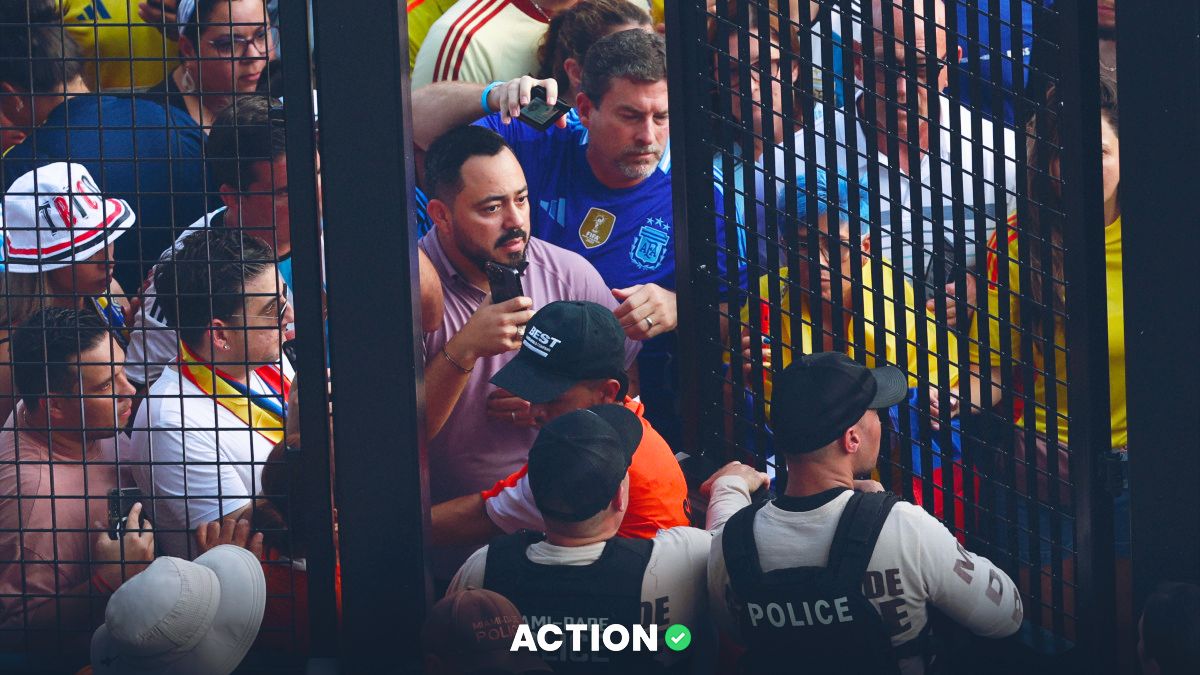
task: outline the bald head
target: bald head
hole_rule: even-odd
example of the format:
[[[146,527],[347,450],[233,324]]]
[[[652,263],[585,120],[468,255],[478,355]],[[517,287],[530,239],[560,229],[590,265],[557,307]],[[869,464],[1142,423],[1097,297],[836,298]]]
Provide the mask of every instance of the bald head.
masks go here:
[[[861,48],[854,55],[856,77],[866,83],[865,71],[871,64],[864,63],[864,53],[871,52],[874,72],[873,82],[874,96],[868,99],[874,106],[873,123],[879,133],[898,137],[903,145],[913,138],[924,149],[928,149],[929,100],[931,95],[945,89],[948,83],[947,62],[958,55],[947,55],[946,13],[942,0],[871,0],[872,16],[870,31],[864,25]],[[907,172],[907,156],[903,152],[898,162],[900,170]],[[928,19],[927,7],[931,3],[934,15]],[[910,118],[913,123],[915,136],[910,136]],[[927,36],[935,39],[935,45],[928,45]],[[894,86],[894,94],[888,91],[889,85]],[[910,57],[915,69],[910,71]]]
[[[926,30],[927,0],[872,0],[872,36],[863,35],[864,45],[868,44],[872,45],[876,59],[882,60],[887,49],[892,50],[898,63],[904,63],[906,43],[910,43],[914,46],[916,60],[920,62],[934,55],[944,60],[946,53],[946,22],[945,7],[942,0],[931,0],[934,7],[933,21],[936,27],[932,26],[937,38],[936,51],[926,49]],[[911,14],[913,18],[914,36],[909,40],[906,25],[906,14]],[[885,13],[890,10],[892,26],[885,29]]]

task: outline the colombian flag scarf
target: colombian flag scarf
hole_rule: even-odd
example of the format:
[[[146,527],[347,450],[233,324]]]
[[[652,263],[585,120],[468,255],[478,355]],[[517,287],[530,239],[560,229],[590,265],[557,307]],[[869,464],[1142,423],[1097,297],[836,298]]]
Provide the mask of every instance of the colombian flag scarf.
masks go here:
[[[262,366],[254,371],[270,389],[269,394],[255,392],[220,370],[200,362],[181,340],[179,363],[181,373],[186,379],[235,415],[252,429],[274,444],[280,443],[284,437],[286,402],[290,389],[290,382],[276,365]]]

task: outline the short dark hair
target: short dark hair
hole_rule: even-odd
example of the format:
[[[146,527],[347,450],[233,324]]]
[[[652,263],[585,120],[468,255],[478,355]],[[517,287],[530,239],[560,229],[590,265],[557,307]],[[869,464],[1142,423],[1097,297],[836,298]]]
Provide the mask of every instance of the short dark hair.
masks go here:
[[[667,79],[666,48],[664,38],[656,33],[649,33],[638,28],[611,34],[599,40],[589,48],[584,59],[581,89],[587,95],[594,105],[599,106],[615,78],[624,78],[641,83],[653,83]]]
[[[70,392],[76,380],[78,358],[81,353],[97,346],[110,334],[109,324],[94,311],[49,307],[33,314],[14,331],[11,340],[11,365],[15,390],[29,410],[37,410],[40,400],[51,394]]]
[[[78,77],[82,69],[81,50],[64,28],[62,14],[56,3],[45,0],[31,0],[26,3],[6,3],[0,10],[0,80],[32,94],[56,93],[62,86]]]
[[[271,112],[272,102],[268,97],[260,95],[234,97],[233,103],[219,114],[211,131],[206,144],[206,153],[213,176],[218,186],[226,185],[240,191],[255,180],[254,166],[260,162],[271,162],[286,155],[286,135],[284,126],[273,121]]]
[[[272,249],[259,239],[247,233],[226,228],[214,228],[202,230],[184,238],[173,250],[171,255],[156,266],[154,273],[156,307],[161,308],[166,325],[178,331],[182,340],[196,347],[214,319],[226,320],[244,310],[244,289],[246,280],[255,278],[272,267],[275,259]]]
[[[510,146],[498,133],[484,127],[476,126],[464,126],[452,130],[444,134],[431,144],[425,155],[425,182],[430,196],[448,202],[452,201],[463,188],[461,170],[463,165],[471,158],[477,156],[494,157]]]
[[[1200,662],[1200,586],[1188,583],[1162,583],[1147,599],[1142,618],[1142,637],[1145,659],[1155,659],[1163,675],[1176,675],[1192,672]]]

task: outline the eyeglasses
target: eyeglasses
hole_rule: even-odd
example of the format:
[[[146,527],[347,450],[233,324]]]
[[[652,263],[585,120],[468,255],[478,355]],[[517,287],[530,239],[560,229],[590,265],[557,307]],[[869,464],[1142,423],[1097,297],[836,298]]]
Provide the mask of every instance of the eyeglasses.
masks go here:
[[[898,82],[902,80],[914,79],[921,84],[928,84],[929,80],[928,62],[920,61],[915,64],[913,71],[909,71],[905,63],[898,62],[889,68],[884,61],[874,61],[875,69],[881,80],[886,77]],[[935,81],[946,64],[939,60],[934,62],[932,76]]]
[[[750,70],[750,80],[761,83],[764,76],[768,77],[772,80],[778,80],[780,75],[781,69],[779,60],[775,59],[770,59],[765,66],[759,61],[755,61],[749,64]],[[731,66],[731,85],[735,86],[740,80],[741,67],[735,64]]]
[[[285,295],[278,298],[278,315],[264,314],[251,314],[243,315],[247,318],[262,318],[275,319],[277,324],[282,326],[289,304],[287,297]]]
[[[819,235],[818,254],[827,265],[832,259],[830,254],[828,237],[825,235]],[[840,258],[843,262],[850,258],[850,248],[854,245],[851,240],[838,238]],[[805,233],[802,232],[797,242],[797,251],[802,255],[808,255],[811,259],[809,242]]]
[[[220,56],[228,57],[247,58],[249,46],[253,45],[258,53],[262,56],[268,55],[270,40],[270,31],[266,28],[260,28],[249,38],[236,35],[220,37],[207,42]]]

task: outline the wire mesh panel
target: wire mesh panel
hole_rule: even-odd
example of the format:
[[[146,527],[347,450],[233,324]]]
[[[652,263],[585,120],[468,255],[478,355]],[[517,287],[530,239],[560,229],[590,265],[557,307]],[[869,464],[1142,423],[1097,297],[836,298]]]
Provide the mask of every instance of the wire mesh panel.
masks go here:
[[[295,305],[311,317],[304,357],[315,361],[308,387],[325,392],[314,118],[284,107],[279,26],[275,3],[264,0],[206,0],[170,2],[22,0],[0,7],[0,58],[4,255],[0,303],[0,474],[0,669],[77,669],[89,663],[110,668],[148,658],[229,659],[250,648],[249,666],[293,670],[310,649],[308,557],[332,560],[332,540],[307,536],[302,517],[313,482],[302,473],[298,405]],[[195,574],[229,586],[214,615],[155,614],[152,608],[217,603],[197,585],[193,597],[166,597],[151,579]],[[224,620],[237,636],[232,647],[153,645],[132,637],[147,625],[202,634]],[[310,249],[295,272],[312,292],[293,295],[293,237]],[[307,18],[302,11],[291,30],[298,60],[307,53]],[[332,589],[333,565],[323,565],[315,586]],[[303,81],[294,99],[309,111],[312,87]],[[327,513],[330,485],[327,471],[319,477]],[[299,195],[302,207],[292,211],[289,192]],[[289,179],[288,166],[307,168]],[[241,554],[215,546],[233,543]]]
[[[1123,419],[1114,419],[1112,440],[1085,441],[1106,417],[1107,372],[1093,369],[1084,381],[1071,381],[1086,354],[1107,353],[1103,328],[1094,331],[1083,318],[1105,295],[1104,281],[1069,276],[1071,253],[1093,271],[1105,254],[1099,231],[1119,253],[1119,216],[1096,224],[1103,198],[1097,182],[1100,137],[1079,136],[1102,122],[1116,133],[1115,83],[1098,81],[1097,62],[1082,63],[1052,35],[1084,40],[1082,9],[1073,3],[1022,1],[973,3],[933,0],[858,2],[685,2],[675,17],[673,89],[690,112],[675,137],[689,169],[685,179],[691,308],[698,330],[690,347],[697,358],[698,444],[721,457],[754,460],[773,474],[777,494],[788,481],[773,432],[772,379],[799,355],[838,350],[869,366],[891,363],[908,377],[908,400],[887,411],[885,447],[873,477],[942,520],[963,545],[992,559],[1017,579],[1025,604],[1024,640],[1042,651],[1066,650],[1080,638],[1077,519],[1094,489],[1079,455],[1098,458],[1123,448]],[[716,242],[745,242],[743,263],[750,282],[740,287],[734,266],[725,277],[716,276],[716,257],[740,255]],[[1100,111],[1085,124],[1064,115],[1064,93],[1068,110]],[[721,184],[724,203],[712,203],[710,183]],[[1112,546],[1101,540],[1094,551],[1112,557]],[[1114,415],[1123,408],[1123,391],[1112,400]]]

